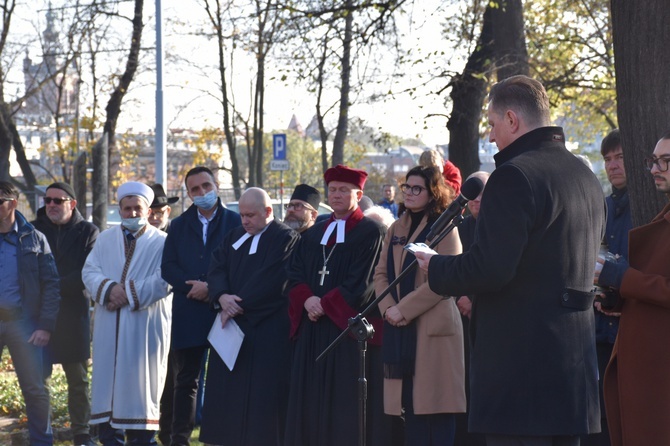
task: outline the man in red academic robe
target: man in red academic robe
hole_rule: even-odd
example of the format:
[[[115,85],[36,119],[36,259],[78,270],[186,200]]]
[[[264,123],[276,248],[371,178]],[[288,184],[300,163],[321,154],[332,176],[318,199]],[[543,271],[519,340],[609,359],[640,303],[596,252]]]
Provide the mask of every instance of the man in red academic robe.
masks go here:
[[[358,398],[359,354],[357,341],[350,337],[346,338],[321,361],[315,362],[316,357],[346,328],[348,319],[364,309],[375,298],[372,277],[386,231],[380,224],[364,216],[358,205],[367,175],[364,171],[339,165],[326,171],[325,178],[328,188],[328,201],[334,211],[329,220],[317,223],[311,230],[304,233],[292,257],[289,269],[291,336],[295,341],[291,377],[285,446],[331,446],[356,444],[358,440]],[[381,333],[380,327],[369,342],[367,375],[368,383],[367,429],[368,445],[388,444],[389,425],[382,408],[382,378],[380,353]],[[369,318],[370,323],[381,322],[378,314]]]

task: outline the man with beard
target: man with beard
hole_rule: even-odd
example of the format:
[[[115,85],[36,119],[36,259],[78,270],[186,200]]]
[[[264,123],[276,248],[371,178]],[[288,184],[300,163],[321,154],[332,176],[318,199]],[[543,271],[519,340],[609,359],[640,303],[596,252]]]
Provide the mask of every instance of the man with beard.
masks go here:
[[[294,190],[289,202],[286,206],[286,214],[284,220],[284,224],[302,234],[306,230],[313,226],[318,215],[318,207],[321,200],[321,196],[317,189],[305,184],[299,184]]]
[[[123,184],[116,190],[122,224],[101,232],[82,269],[82,279],[95,303],[93,335],[93,371],[91,391],[91,424],[99,424],[99,441],[104,446],[124,445],[124,434],[128,445],[156,445],[154,438],[159,419],[159,399],[166,380],[171,320],[171,297],[168,284],[161,277],[161,260],[166,234],[149,224],[150,206],[154,197],[153,189],[143,183],[130,181]]]
[[[667,422],[670,411],[670,404],[667,396],[670,392],[670,352],[663,341],[670,335],[670,265],[667,260],[670,249],[670,204],[666,204],[664,208],[650,223],[631,230],[628,234],[628,257],[615,262],[599,260],[603,267],[596,279],[599,285],[618,290],[620,299],[615,309],[621,313],[618,333],[611,358],[604,377],[604,396],[612,446],[621,446],[655,444],[670,444],[670,426]],[[644,161],[653,178],[657,190],[670,198],[670,130],[659,139],[651,157]]]
[[[149,222],[151,225],[164,232],[169,232],[170,224],[171,205],[175,203],[180,199],[176,196],[168,198],[162,185],[157,183],[150,186],[154,192],[155,195],[150,207],[152,212],[149,218]]]

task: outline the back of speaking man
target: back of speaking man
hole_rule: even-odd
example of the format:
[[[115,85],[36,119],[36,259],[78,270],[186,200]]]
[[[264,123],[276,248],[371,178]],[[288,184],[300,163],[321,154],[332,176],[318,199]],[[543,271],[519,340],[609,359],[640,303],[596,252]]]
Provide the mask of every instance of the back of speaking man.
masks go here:
[[[589,168],[566,149],[562,128],[550,126],[549,102],[542,84],[525,76],[514,76],[493,85],[489,100],[490,141],[496,143],[500,152],[495,155],[496,169],[490,176],[482,200],[474,242],[469,251],[459,256],[434,256],[417,254],[421,267],[427,270],[431,289],[442,295],[475,295],[471,323],[471,392],[469,430],[487,435],[487,445],[579,445],[579,435],[599,431],[600,426],[593,314],[592,273],[605,222],[604,197],[598,181]]]

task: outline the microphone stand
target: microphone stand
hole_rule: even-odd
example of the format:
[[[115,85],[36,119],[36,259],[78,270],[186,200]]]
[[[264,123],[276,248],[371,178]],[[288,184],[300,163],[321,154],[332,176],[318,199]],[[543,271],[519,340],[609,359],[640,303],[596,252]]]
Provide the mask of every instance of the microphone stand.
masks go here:
[[[367,340],[374,335],[374,328],[365,317],[375,308],[376,308],[381,300],[408,274],[413,271],[418,263],[416,257],[407,267],[399,273],[395,280],[390,283],[387,288],[374,299],[364,310],[348,320],[348,327],[341,332],[335,340],[316,358],[316,363],[322,359],[327,355],[351,332],[358,342],[359,356],[359,376],[358,380],[359,402],[359,433],[358,446],[365,446],[366,442],[367,420],[367,390],[366,367]],[[443,238],[462,222],[464,218],[461,214],[457,214],[453,219],[443,230],[438,236],[431,240],[429,246],[431,249],[439,244]]]

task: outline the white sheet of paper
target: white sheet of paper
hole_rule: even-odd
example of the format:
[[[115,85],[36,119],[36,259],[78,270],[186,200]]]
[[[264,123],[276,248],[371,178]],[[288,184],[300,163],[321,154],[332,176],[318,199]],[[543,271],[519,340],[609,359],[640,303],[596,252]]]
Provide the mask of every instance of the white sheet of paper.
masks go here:
[[[244,334],[234,319],[229,319],[222,329],[220,315],[217,315],[211,328],[208,336],[208,340],[212,346],[221,358],[228,368],[232,371],[238,355],[244,338]]]
[[[427,245],[424,243],[410,243],[403,248],[412,253],[418,252],[422,252],[435,255],[438,254],[437,252],[432,249]]]

